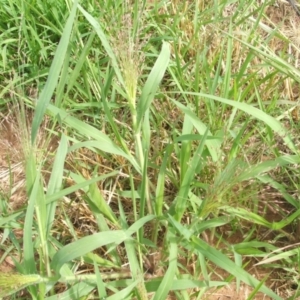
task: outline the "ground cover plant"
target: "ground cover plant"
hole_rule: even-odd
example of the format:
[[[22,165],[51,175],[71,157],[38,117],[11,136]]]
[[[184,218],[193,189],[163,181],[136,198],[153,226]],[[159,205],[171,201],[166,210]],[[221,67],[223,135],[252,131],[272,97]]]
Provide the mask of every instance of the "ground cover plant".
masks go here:
[[[0,29],[1,58],[0,62],[1,154],[1,197],[0,296],[7,299],[220,299],[220,294],[233,299],[297,299],[300,293],[298,288],[300,259],[299,246],[299,140],[298,107],[300,73],[299,68],[299,18],[290,6],[282,2],[249,0],[191,1],[76,1],[1,0]]]

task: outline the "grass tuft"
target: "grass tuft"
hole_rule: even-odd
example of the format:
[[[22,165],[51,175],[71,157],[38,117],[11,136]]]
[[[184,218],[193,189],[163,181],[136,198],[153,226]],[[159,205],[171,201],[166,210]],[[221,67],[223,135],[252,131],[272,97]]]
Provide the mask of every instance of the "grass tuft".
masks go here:
[[[106,1],[101,4],[94,0],[53,2],[3,0],[0,9],[0,112],[2,117],[0,151],[0,297],[43,299],[217,299],[221,295],[239,299],[296,299],[299,295],[299,127],[298,122],[299,74],[298,15],[286,4],[274,5],[272,1],[243,0],[239,1]]]

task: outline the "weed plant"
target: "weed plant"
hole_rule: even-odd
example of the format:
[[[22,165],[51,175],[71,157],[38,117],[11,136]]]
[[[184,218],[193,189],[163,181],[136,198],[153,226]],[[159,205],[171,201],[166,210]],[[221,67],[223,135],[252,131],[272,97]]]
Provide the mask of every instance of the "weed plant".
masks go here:
[[[271,299],[297,299],[299,274],[299,151],[298,98],[300,75],[298,67],[299,45],[296,30],[284,31],[283,23],[273,23],[271,9],[281,11],[270,1],[243,0],[239,1],[101,1],[87,0],[27,1],[1,0],[0,41],[0,106],[3,117],[10,120],[11,132],[17,132],[15,144],[21,144],[25,180],[22,206],[13,209],[14,178],[12,166],[0,179],[11,182],[10,187],[1,191],[1,264],[12,259],[14,268],[8,273],[0,268],[0,295],[12,299],[212,299],[215,292],[221,293],[226,286],[234,286],[234,291],[248,285],[252,292],[239,295],[240,299],[255,299],[263,294]],[[284,22],[297,17],[291,9]],[[263,270],[263,276],[256,276],[254,270]],[[284,291],[277,287],[285,283]],[[281,283],[274,287],[273,280]]]

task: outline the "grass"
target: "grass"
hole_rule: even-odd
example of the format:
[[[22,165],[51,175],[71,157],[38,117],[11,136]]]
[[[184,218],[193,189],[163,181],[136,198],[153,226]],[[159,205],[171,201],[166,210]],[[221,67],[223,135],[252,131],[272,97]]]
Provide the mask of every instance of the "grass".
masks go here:
[[[1,177],[1,242],[0,295],[12,299],[172,299],[217,299],[216,293],[228,293],[227,287],[234,287],[240,299],[259,299],[264,296],[274,299],[297,299],[299,292],[299,150],[298,99],[300,75],[298,68],[299,46],[295,12],[287,5],[285,14],[269,0],[261,6],[256,1],[107,1],[101,4],[94,0],[53,2],[2,0],[0,28],[1,59],[0,64],[0,105],[2,116],[2,168],[6,167]],[[24,169],[17,174],[14,168],[21,161]],[[3,267],[10,262],[9,274]]]

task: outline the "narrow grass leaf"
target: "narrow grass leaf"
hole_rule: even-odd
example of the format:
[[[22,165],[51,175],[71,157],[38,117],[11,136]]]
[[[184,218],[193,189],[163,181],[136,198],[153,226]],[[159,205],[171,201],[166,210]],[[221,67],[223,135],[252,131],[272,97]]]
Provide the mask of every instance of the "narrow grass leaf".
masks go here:
[[[135,231],[136,232],[148,222],[149,222],[155,218],[155,216],[153,215],[148,215],[141,218],[129,227],[126,231],[126,232],[128,235],[132,235]]]
[[[288,251],[287,251],[277,254],[274,255],[274,253],[276,250],[272,253],[267,256],[265,254],[265,258],[261,261],[255,264],[256,265],[260,265],[269,264],[279,260],[286,260],[290,258],[292,256],[299,255],[299,248],[295,249],[292,250]],[[278,249],[277,251],[283,251],[279,249]],[[270,256],[272,257],[267,257]]]
[[[191,119],[191,121],[196,129],[200,135],[204,135],[207,130],[207,135],[208,135],[212,136],[211,132],[208,129],[206,125],[199,120],[199,119],[190,109],[183,105],[179,102],[173,99],[171,99],[174,104],[187,116]],[[221,150],[220,149],[222,140],[214,139],[215,140],[208,139],[210,140],[206,140],[205,144],[207,147],[214,162],[218,161],[219,158],[221,154]]]
[[[192,158],[189,163],[189,167],[184,175],[184,177],[180,186],[180,188],[175,200],[175,220],[180,221],[185,211],[187,203],[187,201],[190,189],[192,185],[192,181],[195,177],[195,173],[201,160],[202,152],[203,152],[206,140],[206,136],[207,136],[208,131],[207,129],[203,136],[202,140],[198,146]],[[171,206],[170,213],[171,213],[173,209]]]
[[[24,226],[24,234],[23,238],[24,254],[24,266],[27,274],[33,274],[37,273],[35,262],[34,251],[34,247],[32,239],[33,237],[33,229],[34,211],[36,203],[36,198],[38,197],[38,193],[40,188],[40,177],[38,172],[30,195],[29,200],[27,207]]]
[[[290,164],[299,164],[300,162],[300,156],[298,155],[284,155],[286,156],[281,156],[276,158],[272,160],[265,161],[253,166],[251,166],[245,169],[243,173],[239,175],[237,179],[241,182],[242,181],[250,179],[258,176],[268,172],[276,168],[286,166]]]
[[[12,221],[17,221],[19,217],[24,213],[22,212],[16,212],[18,213],[14,213],[6,217],[1,217],[0,222],[0,227],[2,227],[6,224],[7,224]]]
[[[84,63],[88,58],[88,52],[90,49],[93,41],[96,34],[93,32],[92,32],[89,37],[87,41],[85,42],[84,47],[82,51],[74,69],[70,75],[70,78],[68,79],[67,94],[68,94],[75,84],[77,79],[80,75],[80,72],[84,64]]]
[[[156,190],[155,197],[155,211],[157,216],[161,216],[162,214],[164,202],[165,179],[165,174],[166,172],[168,159],[170,158],[173,147],[172,145],[168,145],[166,150],[165,151],[163,161],[162,161],[157,180]]]
[[[96,282],[97,286],[98,294],[101,300],[102,299],[107,297],[106,288],[105,290],[105,285],[101,277],[101,275],[99,269],[99,268],[96,262],[94,260],[94,270],[96,277]]]
[[[66,135],[62,134],[61,140],[56,154],[52,170],[50,177],[47,191],[47,195],[51,195],[54,194],[61,189],[62,181],[63,179],[64,165],[67,152],[68,145],[67,144],[67,140]],[[55,219],[56,202],[52,202],[47,205],[47,229],[46,233],[48,236],[53,223],[54,217]]]
[[[191,141],[189,140],[183,140],[181,144],[180,157],[180,182],[182,185],[185,174],[188,169],[189,169],[189,163],[188,163],[191,157]],[[185,115],[183,124],[182,135],[187,135],[191,133],[193,129],[193,125],[190,119]]]
[[[80,10],[87,20],[92,26],[96,32],[101,41],[103,46],[111,61],[113,67],[118,79],[122,86],[126,89],[122,75],[115,55],[104,32],[101,27],[101,26],[97,20],[93,17],[80,5],[78,5],[79,10]]]
[[[269,228],[275,230],[279,230],[286,226],[290,224],[300,216],[300,209],[299,209],[281,221],[279,222],[269,222],[258,214],[254,213],[242,208],[236,208],[225,206],[221,208],[234,215],[249,221]]]
[[[176,291],[192,289],[215,287],[220,287],[226,285],[226,282],[222,281],[209,281],[189,279],[173,279],[172,282],[170,291]],[[164,277],[155,277],[154,279],[150,280],[145,283],[148,293],[151,292],[156,292],[158,289]]]
[[[187,240],[189,240],[192,236],[193,233],[192,232],[190,229],[183,225],[174,218],[173,217],[172,215],[168,214],[169,220],[170,222],[177,231],[182,236]]]
[[[87,263],[92,264],[96,263],[99,266],[109,268],[115,268],[117,269],[120,265],[121,264],[116,264],[114,263],[110,260],[108,260],[94,253],[91,252],[83,256],[83,260]]]
[[[113,171],[113,172],[100,176],[87,180],[84,181],[59,191],[52,195],[47,196],[46,199],[46,203],[48,204],[59,199],[76,191],[80,189],[82,189],[86,188],[91,184],[104,180],[108,178],[113,177],[119,174],[119,172],[117,171]],[[73,174],[71,173],[70,173],[71,175]],[[76,174],[75,174],[75,175],[79,176]]]
[[[271,116],[257,108],[253,106],[246,103],[243,103],[227,99],[222,98],[217,96],[201,93],[184,92],[187,94],[206,98],[224,103],[243,111],[248,114],[257,119],[262,121],[267,125],[283,139],[290,150],[297,154],[298,150],[292,140],[289,133],[285,127],[277,120]]]
[[[260,284],[260,281],[255,278],[243,269],[238,266],[225,255],[219,251],[204,242],[197,237],[193,236],[191,240],[193,246],[195,250],[201,253],[208,259],[219,267],[233,275],[241,280],[245,283],[254,288]],[[282,300],[282,298],[280,297],[267,287],[263,285],[259,290],[273,299]]]
[[[100,213],[101,213],[113,223],[113,224],[118,225],[118,221],[115,215],[109,206],[106,202],[99,189],[96,183],[94,183],[89,186],[89,191],[87,195],[90,199],[95,205]]]
[[[175,279],[175,273],[177,269],[177,252],[178,248],[176,243],[171,242],[169,248],[169,266],[159,287],[157,291],[152,299],[155,300],[167,299],[167,296],[172,287],[173,280]]]
[[[268,184],[280,192],[286,201],[293,205],[294,207],[298,209],[300,208],[300,204],[298,200],[293,197],[288,193],[283,185],[275,181],[274,179],[267,175],[263,175],[265,176],[257,176],[256,178],[262,182],[266,184]]]
[[[263,280],[261,280],[259,284],[255,287],[248,297],[247,300],[249,300],[256,299],[254,298],[259,291],[260,289],[264,284],[268,278],[268,275],[264,277]]]
[[[218,217],[206,220],[196,220],[195,223],[196,224],[192,224],[192,228],[195,233],[199,234],[204,231],[208,229],[211,229],[219,227],[229,223],[235,217],[231,216],[221,216],[223,217]]]
[[[132,277],[134,280],[138,280],[138,283],[136,289],[137,294],[139,299],[145,299],[144,296],[146,294],[143,279],[140,275],[141,274],[142,274],[137,256],[139,254],[135,247],[135,242],[132,240],[128,240],[124,242],[125,244],[126,254],[127,256]]]
[[[107,300],[113,300],[128,299],[125,297],[129,296],[129,295],[136,286],[137,285],[139,281],[137,280],[135,281],[129,285],[124,289],[118,292],[113,295],[108,297]]]
[[[129,160],[129,161],[133,166],[140,174],[141,171],[139,165],[135,159],[130,153],[126,153],[120,148],[105,134],[100,131],[94,127],[76,118],[72,117],[65,111],[54,106],[50,104],[47,109],[54,115],[59,115],[62,121],[66,124],[74,129],[81,135],[95,139],[97,141],[88,141],[81,144],[76,144],[69,148],[69,152],[73,150],[78,149],[80,146],[95,147],[103,151],[108,153],[120,155],[124,157]]]
[[[60,41],[58,46],[52,63],[50,69],[48,77],[45,85],[38,100],[32,124],[31,138],[31,142],[33,145],[37,135],[38,129],[41,123],[56,86],[58,82],[59,77],[63,64],[66,53],[68,48],[71,32],[76,14],[78,0],[75,0],[71,11],[67,21]]]
[[[108,92],[111,88],[111,84],[113,77],[114,73],[113,70],[109,70],[109,68],[107,68],[107,72],[106,76],[104,80],[105,84],[104,87],[102,84],[101,89],[102,93],[101,94],[101,98],[105,114],[105,116],[107,119],[113,131],[115,136],[118,141],[122,146],[122,147],[126,153],[130,153],[126,144],[115,121],[111,111],[109,108],[109,103],[107,98],[107,94]],[[112,101],[111,98],[110,101]]]
[[[96,183],[91,183],[88,188],[84,189],[85,194],[83,197],[85,201],[89,204],[90,208],[95,214],[99,214],[100,213],[102,214],[118,227],[118,221],[115,215],[109,206],[106,202],[103,196]],[[85,182],[87,180],[82,176],[77,174],[71,173],[70,172],[70,177],[77,183]]]
[[[80,283],[76,283],[73,285],[66,291],[62,293],[59,293],[55,295],[49,297],[43,298],[46,300],[58,300],[83,299],[80,297],[82,297],[86,296],[90,294],[93,289],[94,291],[96,283],[84,282],[78,282]]]
[[[52,268],[58,273],[61,267],[66,263],[74,259],[84,255],[100,247],[113,243],[119,244],[131,237],[122,230],[118,230],[116,231],[102,232],[98,233],[85,237],[81,238],[81,239],[67,245],[62,248],[55,254],[51,263]]]
[[[167,42],[163,42],[162,49],[151,71],[143,88],[137,107],[137,128],[140,128],[141,123],[147,109],[149,109],[163,77],[168,66],[170,57],[170,46]]]

